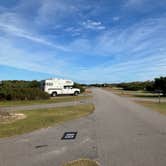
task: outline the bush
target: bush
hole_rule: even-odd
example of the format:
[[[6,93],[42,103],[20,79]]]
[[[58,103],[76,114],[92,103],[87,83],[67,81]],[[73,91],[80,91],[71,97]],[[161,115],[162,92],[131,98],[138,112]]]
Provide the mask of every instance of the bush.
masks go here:
[[[161,77],[159,78],[155,78],[154,86],[155,90],[159,90],[164,94],[162,95],[166,96],[166,77]]]
[[[35,80],[31,81],[16,80],[11,80],[7,81],[2,81],[0,85],[0,87],[7,88],[40,88],[40,82]]]
[[[44,99],[48,99],[49,97],[50,96],[46,93],[42,91],[38,88],[0,88],[0,100],[31,100]]]
[[[82,94],[85,90],[85,89],[81,84],[75,83],[74,84],[73,88],[77,88],[81,90],[80,91]]]
[[[153,81],[147,81],[143,82],[137,82],[123,83],[116,84],[116,86],[124,89],[125,90],[134,90],[132,91],[142,90],[153,91],[154,90],[153,85]]]

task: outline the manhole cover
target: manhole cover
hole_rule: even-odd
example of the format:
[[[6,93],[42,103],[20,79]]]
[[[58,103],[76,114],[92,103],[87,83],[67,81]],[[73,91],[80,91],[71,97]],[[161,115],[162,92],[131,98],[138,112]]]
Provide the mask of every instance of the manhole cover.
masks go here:
[[[64,136],[60,139],[64,140],[68,140],[75,139],[77,134],[77,132],[66,132],[62,135]]]

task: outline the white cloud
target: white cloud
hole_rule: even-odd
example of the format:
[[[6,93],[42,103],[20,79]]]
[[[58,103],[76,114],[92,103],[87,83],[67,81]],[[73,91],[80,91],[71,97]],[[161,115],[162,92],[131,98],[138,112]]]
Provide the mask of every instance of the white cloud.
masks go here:
[[[108,61],[107,64],[103,64],[93,67],[89,68],[80,69],[78,73],[76,70],[76,75],[79,74],[80,78],[87,80],[90,82],[109,82],[130,81],[143,80],[152,79],[160,75],[165,75],[166,69],[166,65],[165,67],[166,61],[166,54],[161,54],[163,55],[154,55],[150,57],[145,57],[141,59],[135,59],[122,62],[117,62],[116,64],[112,64],[112,66]]]
[[[82,22],[82,26],[87,29],[96,30],[103,30],[107,28],[100,22],[98,21],[88,20],[84,22]]]
[[[112,18],[114,22],[115,21],[119,21],[120,19],[120,17],[118,16],[116,16]]]
[[[69,18],[69,16],[76,15],[78,11],[77,5],[66,1],[60,0],[55,0],[57,1],[51,0],[42,0],[40,8],[38,10],[38,16],[36,18],[36,22],[39,24],[45,24],[52,25],[63,20],[64,19]]]
[[[38,36],[35,35],[30,33],[30,32],[25,31],[22,29],[21,29],[9,24],[4,24],[0,22],[0,30],[2,30],[9,34],[19,37],[21,37],[32,41],[35,42],[49,46],[65,51],[69,51],[68,49],[62,46],[58,45],[55,44],[46,40],[45,38]]]
[[[158,51],[160,49],[165,48],[166,41],[165,40],[166,35],[164,31],[166,24],[165,18],[158,18],[154,19],[149,19],[135,24],[129,27],[121,29],[117,29],[117,28],[104,32],[99,38],[98,36],[96,47],[96,52],[99,52],[104,55],[118,55],[124,56],[127,54],[132,56],[133,55],[137,52],[145,51],[150,50],[154,52]]]
[[[56,54],[56,52],[48,52],[46,53],[41,51],[31,52],[27,50],[19,48],[18,48],[10,41],[6,39],[2,38],[0,38],[1,42],[0,47],[0,64],[3,65],[10,66],[22,69],[41,72],[45,73],[49,73],[59,75],[63,75],[63,69],[65,68],[66,62],[59,58]]]
[[[70,44],[71,48],[77,53],[81,52],[86,54],[88,52],[95,60],[95,56],[107,56],[112,58],[103,64],[101,63],[95,66],[89,66],[88,68],[78,69],[73,70],[76,72],[75,76],[79,75],[80,78],[85,78],[90,81],[96,82],[99,80],[108,80],[116,82],[118,77],[122,81],[142,80],[151,79],[160,75],[165,75],[166,71],[166,51],[165,47],[166,43],[165,39],[166,37],[165,29],[166,23],[165,18],[156,18],[142,21],[131,26],[123,29],[112,29],[102,33],[99,37],[93,40],[83,39],[78,39]]]

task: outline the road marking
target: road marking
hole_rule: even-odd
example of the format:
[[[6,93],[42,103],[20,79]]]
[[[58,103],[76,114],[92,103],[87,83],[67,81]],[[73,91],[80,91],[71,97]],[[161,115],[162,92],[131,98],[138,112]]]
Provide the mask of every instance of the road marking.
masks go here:
[[[61,139],[64,140],[71,140],[76,138],[77,134],[77,132],[65,132],[62,137]]]

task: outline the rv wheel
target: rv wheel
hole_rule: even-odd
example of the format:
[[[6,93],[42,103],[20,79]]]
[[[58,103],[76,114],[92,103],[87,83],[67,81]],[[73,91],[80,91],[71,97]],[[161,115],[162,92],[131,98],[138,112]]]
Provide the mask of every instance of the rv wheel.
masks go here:
[[[58,96],[57,95],[57,92],[53,92],[52,95],[54,97]]]
[[[74,94],[76,96],[78,96],[79,92],[75,91]]]

